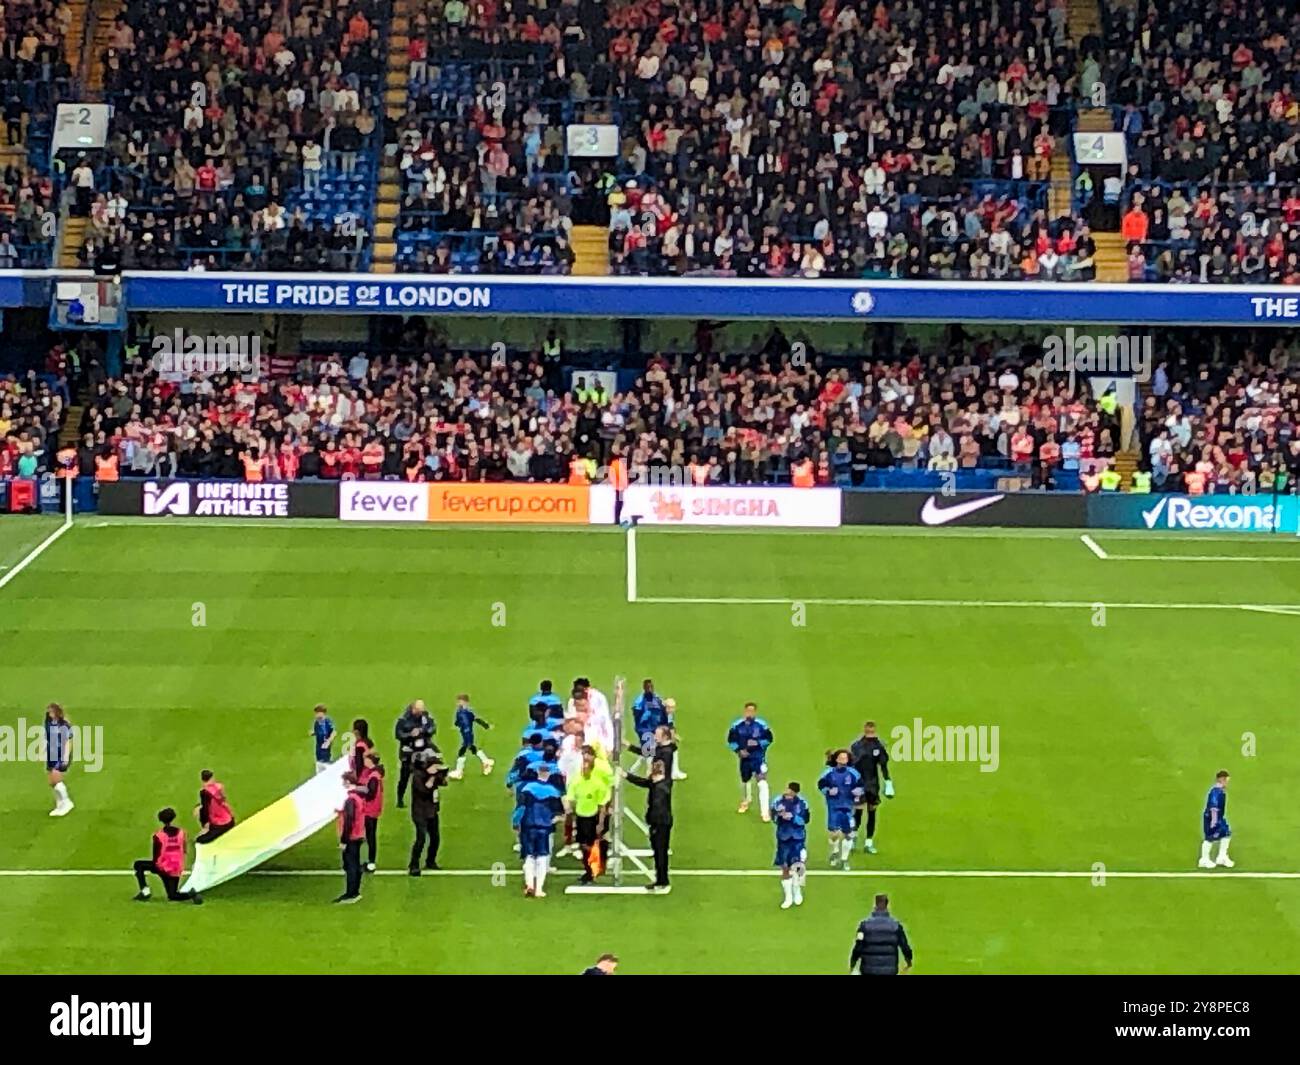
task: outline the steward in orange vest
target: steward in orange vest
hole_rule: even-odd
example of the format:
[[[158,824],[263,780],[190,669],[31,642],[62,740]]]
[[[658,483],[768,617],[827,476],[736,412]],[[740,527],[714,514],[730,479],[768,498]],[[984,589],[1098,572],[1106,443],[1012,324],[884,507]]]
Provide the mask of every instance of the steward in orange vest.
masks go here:
[[[100,455],[95,457],[95,481],[102,483],[115,482],[119,480],[119,461],[117,455],[106,446],[104,450]]]
[[[810,488],[814,486],[815,481],[813,464],[811,458],[805,458],[792,464],[792,484],[796,487]]]
[[[568,484],[573,485],[585,485],[589,483],[586,460],[575,452],[569,460],[569,469]]]
[[[620,455],[615,455],[610,462],[608,472],[608,483],[621,493],[628,487],[628,469],[625,461]]]
[[[146,873],[153,873],[161,879],[169,901],[186,901],[200,904],[204,901],[198,892],[179,890],[179,884],[184,871],[186,839],[184,831],[173,824],[176,817],[175,810],[169,807],[158,812],[158,819],[162,826],[152,837],[152,858],[147,860],[138,860],[133,864],[139,890],[135,901],[148,901],[152,894],[145,880]]]

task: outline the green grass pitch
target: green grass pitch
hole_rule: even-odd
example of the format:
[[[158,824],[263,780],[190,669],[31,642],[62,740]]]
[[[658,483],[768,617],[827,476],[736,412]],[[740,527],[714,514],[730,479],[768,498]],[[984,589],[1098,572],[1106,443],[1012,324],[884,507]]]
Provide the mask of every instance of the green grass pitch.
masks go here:
[[[855,927],[876,891],[888,891],[917,948],[918,973],[1289,972],[1300,955],[1300,879],[1243,875],[1300,872],[1300,738],[1296,715],[1300,541],[1277,537],[1197,538],[1094,532],[1104,560],[1071,533],[862,530],[778,533],[639,531],[637,603],[626,601],[625,536],[618,530],[523,530],[104,522],[88,517],[0,590],[0,725],[38,721],[45,702],[62,701],[75,724],[104,726],[103,770],[68,773],[75,813],[53,820],[42,765],[0,762],[0,972],[576,972],[605,949],[619,953],[626,973],[842,973]],[[557,872],[545,900],[524,899],[517,874],[498,884],[487,872],[498,862],[517,873],[503,776],[537,680],[550,676],[560,688],[585,673],[607,692],[616,673],[677,698],[686,781],[676,788],[675,889],[665,898],[566,896]],[[311,773],[310,707],[323,700],[339,724],[367,716],[389,766],[390,806],[380,823],[382,876],[368,880],[360,905],[340,912],[328,902],[342,888],[334,839],[327,830],[273,860],[265,870],[321,875],[249,875],[211,891],[206,907],[134,904],[129,862],[145,855],[157,808],[173,804],[190,823],[201,767],[215,768],[243,816],[281,796]],[[902,723],[999,727],[998,771],[970,762],[895,762],[898,797],[883,806],[875,856],[856,855],[851,875],[827,869],[823,805],[814,788],[826,748],[849,742],[867,716],[888,733]],[[444,792],[442,866],[471,875],[405,877],[411,823],[390,801],[396,781],[392,721],[410,698],[427,699],[446,749],[455,693],[463,689],[496,729],[481,736],[499,766],[491,778],[472,772]],[[800,779],[813,810],[806,905],[782,913],[770,826],[737,814],[738,782],[724,733],[745,699],[755,699],[776,733],[769,760],[774,787]],[[1229,806],[1236,870],[1197,873],[1201,805],[1217,768],[1233,772]],[[0,566],[12,567],[55,526],[16,518],[0,522]]]

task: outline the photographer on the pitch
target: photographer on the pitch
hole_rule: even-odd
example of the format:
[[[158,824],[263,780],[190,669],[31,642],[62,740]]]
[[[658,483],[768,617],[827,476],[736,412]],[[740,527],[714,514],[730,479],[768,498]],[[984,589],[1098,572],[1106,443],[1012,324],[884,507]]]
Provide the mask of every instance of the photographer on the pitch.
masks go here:
[[[438,870],[437,856],[440,845],[440,789],[447,783],[449,771],[434,748],[426,748],[415,753],[411,760],[411,816],[415,829],[415,839],[411,850],[408,871],[411,876],[421,876],[421,854],[427,846],[423,869]]]
[[[405,798],[412,772],[412,760],[415,754],[425,750],[436,750],[433,740],[436,726],[423,701],[417,699],[406,708],[397,720],[395,727],[395,737],[398,742],[400,770],[396,805],[399,809],[405,806]]]

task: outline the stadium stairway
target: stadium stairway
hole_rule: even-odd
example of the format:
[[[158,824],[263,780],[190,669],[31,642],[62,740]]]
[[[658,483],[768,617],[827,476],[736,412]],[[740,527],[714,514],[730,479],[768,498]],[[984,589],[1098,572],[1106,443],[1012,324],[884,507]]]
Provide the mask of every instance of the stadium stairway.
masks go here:
[[[1076,131],[1081,133],[1098,132],[1112,132],[1114,128],[1113,118],[1110,111],[1106,108],[1089,108],[1079,110]]]
[[[1070,156],[1068,142],[1063,138],[1058,138],[1050,160],[1051,165],[1049,199],[1049,219],[1068,217],[1072,214],[1072,182]]]
[[[1088,36],[1100,37],[1102,33],[1102,25],[1098,0],[1067,0],[1067,26],[1071,38],[1077,43],[1082,42]]]
[[[384,97],[385,111],[389,119],[395,120],[405,115],[408,96],[408,54],[411,8],[411,0],[394,0],[388,38],[389,50]]]
[[[386,156],[381,160],[376,200],[372,255],[373,272],[389,274],[396,272],[396,252],[395,230],[400,210],[400,175],[393,159]],[[396,120],[406,113],[409,92],[408,81],[408,54],[411,0],[395,0],[388,38],[389,50],[384,95],[385,113],[390,120]]]
[[[78,269],[81,265],[78,256],[86,241],[86,232],[90,221],[86,218],[79,218],[68,215],[62,225],[56,265],[61,269]]]
[[[89,7],[90,30],[93,34],[93,40],[83,68],[79,45],[76,60],[72,58],[73,53],[69,49],[69,61],[74,70],[80,70],[84,99],[95,101],[101,100],[104,81],[103,57],[110,44],[110,37],[115,19],[123,10],[122,0],[91,0]]]
[[[1128,281],[1127,254],[1124,240],[1118,232],[1093,232],[1093,237],[1096,247],[1096,280],[1103,282],[1124,282]]]
[[[83,67],[83,46],[89,29],[91,4],[86,0],[70,0],[67,5],[70,12],[70,19],[64,41],[64,57],[70,69],[79,82],[84,82],[86,73]]]
[[[1128,490],[1132,482],[1132,476],[1138,466],[1138,455],[1136,451],[1130,450],[1117,452],[1114,458],[1114,468],[1121,478],[1121,486],[1123,490]]]
[[[593,225],[579,225],[573,227],[572,234],[574,261],[572,272],[573,276],[606,276],[609,272],[609,235],[606,227]]]
[[[64,421],[61,427],[58,439],[59,448],[70,446],[77,447],[79,440],[78,430],[80,426],[83,408],[78,404],[72,404],[66,409]]]

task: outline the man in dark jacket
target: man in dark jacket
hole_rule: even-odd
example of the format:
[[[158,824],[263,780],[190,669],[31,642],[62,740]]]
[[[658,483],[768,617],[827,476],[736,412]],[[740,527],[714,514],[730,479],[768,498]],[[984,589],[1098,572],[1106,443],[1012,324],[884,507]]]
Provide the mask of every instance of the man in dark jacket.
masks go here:
[[[628,773],[624,775],[628,783],[648,790],[647,807],[645,819],[648,826],[656,873],[655,882],[646,886],[649,891],[667,890],[670,886],[668,877],[671,828],[673,823],[672,808],[672,781],[664,761],[656,759],[652,764],[649,778]]]
[[[871,915],[859,924],[850,961],[850,974],[857,967],[861,975],[897,975],[899,971],[898,957],[900,952],[906,962],[901,972],[907,973],[912,966],[913,952],[902,925],[889,912],[889,897],[879,893],[875,898],[875,907]]]
[[[671,726],[661,725],[654,730],[653,738],[644,743],[629,743],[626,748],[639,756],[638,762],[633,764],[634,771],[640,767],[640,759],[645,758],[652,762],[663,761],[670,780],[674,779],[673,771],[675,763],[677,746]]]
[[[432,740],[436,729],[432,716],[428,713],[423,700],[416,700],[407,706],[396,722],[394,733],[399,745],[400,772],[397,793],[397,808],[404,808],[406,792],[411,778],[413,755],[425,749],[436,749]]]

